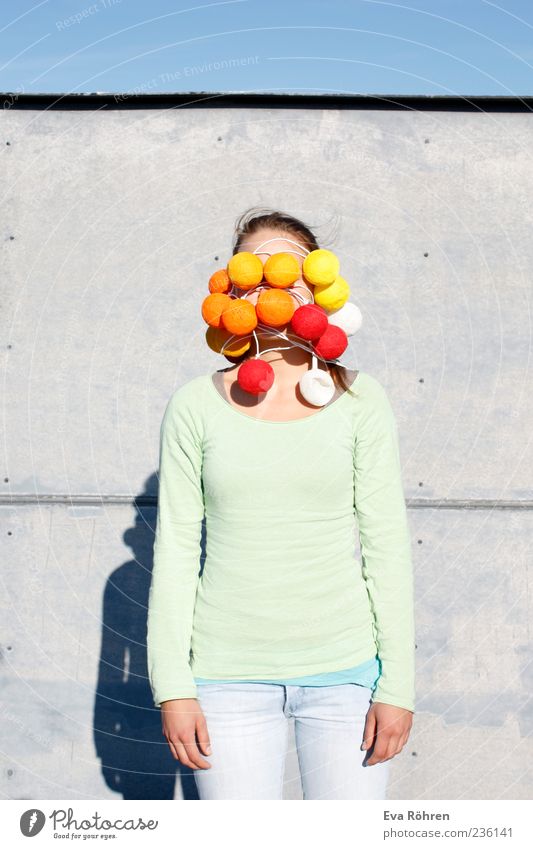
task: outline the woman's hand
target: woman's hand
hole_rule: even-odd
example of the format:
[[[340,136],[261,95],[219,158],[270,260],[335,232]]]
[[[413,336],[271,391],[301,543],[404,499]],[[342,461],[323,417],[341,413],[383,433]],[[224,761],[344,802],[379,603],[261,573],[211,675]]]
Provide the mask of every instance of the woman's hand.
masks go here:
[[[401,751],[408,739],[412,725],[413,712],[404,708],[393,706],[385,703],[373,702],[367,713],[363,736],[363,744],[361,748],[368,750],[374,746],[372,754],[365,762],[365,767],[390,759]]]
[[[198,700],[193,698],[167,700],[161,703],[161,709],[163,733],[166,738],[174,758],[192,769],[206,769],[211,768],[211,764],[202,757],[202,753],[206,755],[211,755],[211,749],[206,721]]]

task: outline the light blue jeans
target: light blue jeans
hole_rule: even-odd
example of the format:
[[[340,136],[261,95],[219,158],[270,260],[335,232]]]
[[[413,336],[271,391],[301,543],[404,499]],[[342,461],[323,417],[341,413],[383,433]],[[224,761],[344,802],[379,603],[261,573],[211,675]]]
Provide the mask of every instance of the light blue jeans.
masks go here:
[[[283,783],[290,717],[294,717],[294,732],[304,800],[335,800],[385,799],[390,759],[367,767],[364,762],[370,755],[361,749],[365,720],[370,705],[371,689],[357,684],[345,684],[329,686],[300,686],[273,684],[232,682],[228,683],[198,684],[197,697],[206,719],[212,751],[206,758],[211,765],[211,769],[194,769],[193,773],[199,797],[203,800],[277,800],[283,798]]]

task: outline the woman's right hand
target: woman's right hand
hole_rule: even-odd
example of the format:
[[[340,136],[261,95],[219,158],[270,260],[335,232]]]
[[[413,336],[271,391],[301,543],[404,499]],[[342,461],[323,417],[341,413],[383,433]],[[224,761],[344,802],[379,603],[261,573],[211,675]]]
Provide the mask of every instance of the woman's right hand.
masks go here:
[[[178,699],[168,700],[161,703],[161,709],[163,733],[168,743],[174,758],[192,769],[206,769],[211,768],[211,764],[201,756],[202,754],[211,755],[211,749],[206,721],[198,700],[193,698]]]

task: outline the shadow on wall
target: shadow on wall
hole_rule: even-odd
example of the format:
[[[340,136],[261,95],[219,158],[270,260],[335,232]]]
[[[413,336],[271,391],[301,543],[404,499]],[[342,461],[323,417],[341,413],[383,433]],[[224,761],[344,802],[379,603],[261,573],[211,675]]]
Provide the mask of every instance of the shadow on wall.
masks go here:
[[[152,570],[156,507],[140,507],[136,498],[135,507],[137,513],[134,527],[126,529],[123,541],[132,549],[133,557],[115,570],[108,578],[103,595],[101,652],[94,708],[94,741],[97,754],[101,761],[102,774],[108,787],[126,799],[154,799],[169,800],[174,799],[176,779],[181,782],[182,797],[187,800],[198,799],[192,770],[175,760],[162,733],[160,709],[154,706],[147,671],[146,642],[147,604]],[[156,473],[147,480],[144,495],[157,493],[158,479]],[[202,531],[202,565],[205,552],[205,521]]]

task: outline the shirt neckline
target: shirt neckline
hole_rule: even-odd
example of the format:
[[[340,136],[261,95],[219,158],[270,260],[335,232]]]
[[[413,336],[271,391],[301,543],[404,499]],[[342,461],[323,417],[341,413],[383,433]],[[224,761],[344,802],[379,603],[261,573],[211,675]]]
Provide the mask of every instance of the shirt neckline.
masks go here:
[[[243,413],[231,404],[227,399],[222,396],[214,382],[214,374],[207,375],[209,385],[212,391],[223,405],[235,414],[239,416],[257,423],[269,425],[297,425],[312,420],[321,415],[323,416],[343,400],[349,393],[345,390],[336,398],[324,407],[313,413],[307,416],[289,420],[275,420],[263,419]],[[350,385],[350,390],[354,387],[363,372],[359,371]]]

